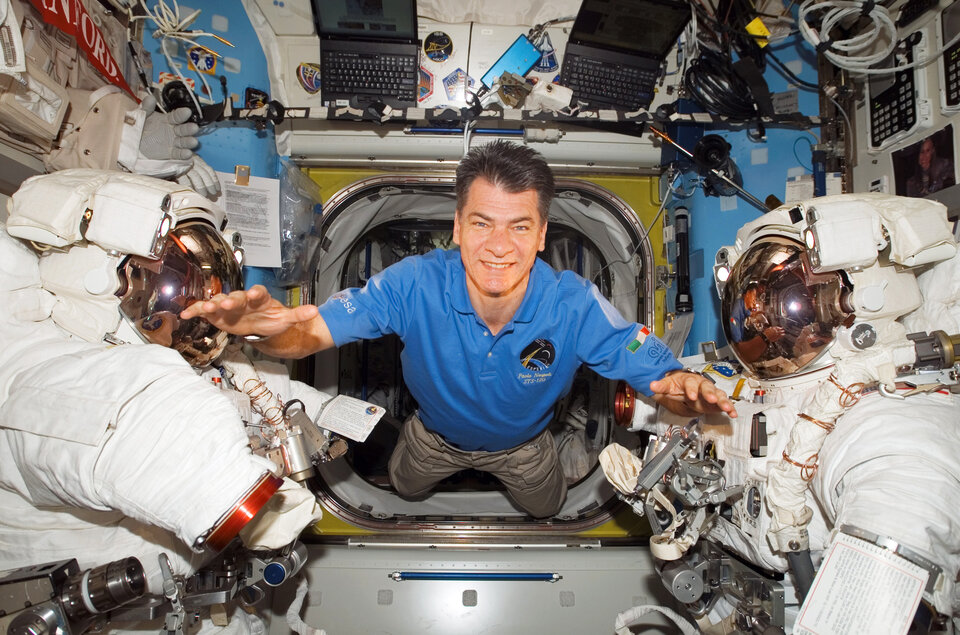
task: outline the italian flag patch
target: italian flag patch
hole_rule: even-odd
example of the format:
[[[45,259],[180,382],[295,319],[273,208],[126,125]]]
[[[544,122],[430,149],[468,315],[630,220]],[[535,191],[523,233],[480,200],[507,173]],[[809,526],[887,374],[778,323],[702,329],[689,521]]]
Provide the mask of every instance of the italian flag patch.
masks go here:
[[[642,326],[633,340],[626,347],[631,353],[635,353],[643,344],[646,338],[650,335],[650,331],[646,326]]]

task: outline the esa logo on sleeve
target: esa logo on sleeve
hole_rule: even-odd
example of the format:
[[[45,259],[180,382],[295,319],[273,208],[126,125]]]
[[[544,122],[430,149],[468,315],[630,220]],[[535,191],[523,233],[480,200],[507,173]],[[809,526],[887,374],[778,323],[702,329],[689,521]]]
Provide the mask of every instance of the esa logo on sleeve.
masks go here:
[[[347,293],[343,292],[338,292],[331,296],[331,299],[338,300],[349,315],[356,311],[356,306],[350,301],[350,297]]]

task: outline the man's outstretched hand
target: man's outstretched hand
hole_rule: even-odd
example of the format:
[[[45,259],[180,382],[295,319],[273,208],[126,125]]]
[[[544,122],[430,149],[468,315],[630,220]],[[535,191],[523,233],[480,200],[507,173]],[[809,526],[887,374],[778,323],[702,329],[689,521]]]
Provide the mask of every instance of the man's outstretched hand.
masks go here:
[[[292,308],[286,306],[272,297],[263,285],[255,285],[249,289],[231,292],[229,295],[219,294],[208,300],[195,302],[179,314],[182,319],[200,317],[226,332],[240,336],[253,335],[268,337],[286,332],[293,325],[311,320],[319,314],[316,305],[304,305]]]
[[[694,416],[698,414],[723,412],[731,418],[737,418],[736,409],[726,393],[718,388],[708,379],[698,374],[684,371],[678,371],[669,374],[662,379],[649,383],[655,400],[672,412],[686,416]]]

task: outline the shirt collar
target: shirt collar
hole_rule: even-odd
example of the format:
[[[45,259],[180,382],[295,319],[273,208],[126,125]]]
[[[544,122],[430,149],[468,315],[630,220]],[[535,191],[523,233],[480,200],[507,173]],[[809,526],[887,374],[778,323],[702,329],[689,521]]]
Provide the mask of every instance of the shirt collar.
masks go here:
[[[454,310],[463,314],[476,314],[470,301],[466,285],[466,275],[461,258],[459,248],[447,251],[445,294]],[[533,320],[543,294],[541,281],[544,274],[544,268],[550,267],[538,257],[535,261],[530,273],[524,298],[514,317],[512,322],[528,323]]]
[[[446,250],[445,257],[446,272],[445,289],[445,295],[453,309],[459,313],[466,314],[471,314],[475,313],[469,298],[466,286],[466,273],[462,262],[459,248]]]
[[[545,269],[550,269],[548,264],[537,257],[531,270],[524,298],[512,321],[522,323],[530,323],[534,318],[537,310],[540,305],[543,294],[543,290],[542,281],[545,274]]]

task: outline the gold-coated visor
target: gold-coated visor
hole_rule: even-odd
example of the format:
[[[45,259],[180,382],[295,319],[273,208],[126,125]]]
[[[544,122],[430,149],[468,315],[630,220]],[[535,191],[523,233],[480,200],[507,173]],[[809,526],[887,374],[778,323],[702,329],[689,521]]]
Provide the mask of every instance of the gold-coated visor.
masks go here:
[[[179,313],[194,302],[243,288],[241,269],[230,247],[216,229],[205,221],[193,220],[177,225],[168,235],[159,259],[153,260],[137,256],[129,256],[120,267],[121,278],[126,283],[120,294],[120,311],[147,341],[176,349],[193,366],[204,366],[215,360],[222,352],[229,340],[229,335],[200,318],[180,320]]]
[[[832,342],[837,328],[851,316],[841,302],[847,290],[839,272],[813,273],[804,248],[799,242],[780,237],[767,237],[751,246],[736,263],[724,288],[721,306],[723,325],[727,340],[739,361],[761,379],[773,379],[801,372],[822,354]]]

